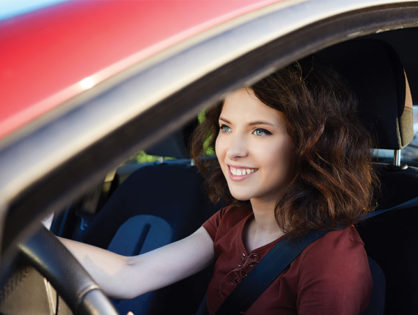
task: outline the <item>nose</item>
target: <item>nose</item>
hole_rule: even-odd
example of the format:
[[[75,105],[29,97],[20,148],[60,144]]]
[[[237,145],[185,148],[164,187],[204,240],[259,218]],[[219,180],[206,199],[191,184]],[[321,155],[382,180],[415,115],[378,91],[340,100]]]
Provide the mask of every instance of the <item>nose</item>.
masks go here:
[[[243,136],[237,135],[231,135],[230,141],[227,152],[227,158],[232,160],[247,156],[248,154],[247,144]]]

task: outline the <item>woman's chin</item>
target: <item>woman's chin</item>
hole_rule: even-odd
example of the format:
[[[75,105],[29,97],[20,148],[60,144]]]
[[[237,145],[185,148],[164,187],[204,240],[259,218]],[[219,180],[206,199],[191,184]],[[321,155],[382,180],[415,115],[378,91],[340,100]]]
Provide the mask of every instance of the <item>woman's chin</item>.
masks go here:
[[[246,201],[251,199],[251,195],[247,193],[231,192],[232,197],[237,200],[242,201]]]

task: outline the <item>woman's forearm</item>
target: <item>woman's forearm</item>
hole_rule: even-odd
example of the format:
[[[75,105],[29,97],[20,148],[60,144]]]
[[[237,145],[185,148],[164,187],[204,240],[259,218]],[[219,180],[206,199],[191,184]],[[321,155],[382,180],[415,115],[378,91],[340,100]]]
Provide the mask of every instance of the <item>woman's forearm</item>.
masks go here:
[[[122,256],[101,248],[71,240],[60,238],[62,242],[90,274],[106,294],[114,298],[129,299],[166,286],[183,279],[201,270],[213,261],[214,254],[213,241],[205,229],[201,226],[196,232],[181,240],[174,242],[140,255],[130,257]]]
[[[114,298],[126,299],[131,297],[128,286],[130,282],[129,279],[132,275],[128,263],[129,257],[119,255],[109,251],[94,246],[63,238],[58,238],[82,265],[106,294]]]

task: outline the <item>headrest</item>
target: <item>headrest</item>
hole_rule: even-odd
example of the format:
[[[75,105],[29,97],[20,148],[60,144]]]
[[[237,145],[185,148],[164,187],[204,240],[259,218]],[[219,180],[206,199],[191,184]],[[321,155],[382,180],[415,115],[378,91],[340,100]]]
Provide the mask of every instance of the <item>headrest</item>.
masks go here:
[[[192,132],[199,122],[195,119],[186,124],[181,130],[174,131],[162,139],[158,142],[146,149],[145,152],[150,155],[179,158],[188,158],[190,157],[188,145],[189,139]]]
[[[177,131],[168,135],[158,142],[146,149],[145,152],[150,155],[161,156],[165,157],[186,158],[188,157],[188,153],[184,141],[183,136],[181,131]]]
[[[349,41],[324,50],[315,55],[321,62],[329,65],[342,75],[357,95],[359,102],[358,111],[360,119],[372,135],[376,148],[397,150],[405,147],[413,139],[413,114],[411,93],[404,69],[396,52],[385,42],[372,39],[362,39]]]

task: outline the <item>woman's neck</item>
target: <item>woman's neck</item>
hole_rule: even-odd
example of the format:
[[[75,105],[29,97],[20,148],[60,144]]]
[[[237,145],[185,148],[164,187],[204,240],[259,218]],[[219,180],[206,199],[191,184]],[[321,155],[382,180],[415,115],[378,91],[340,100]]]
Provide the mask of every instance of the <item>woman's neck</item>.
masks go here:
[[[256,233],[269,234],[275,234],[281,231],[279,227],[276,222],[274,213],[276,202],[274,201],[268,201],[254,198],[250,200],[254,216],[253,228]]]
[[[254,219],[250,221],[247,225],[244,231],[244,236],[243,240],[246,247],[249,252],[253,251],[253,250],[271,242],[283,235],[282,231],[277,224],[275,220],[274,211],[275,203],[270,203],[262,202],[261,200],[257,200],[251,199],[251,204],[253,209]]]

